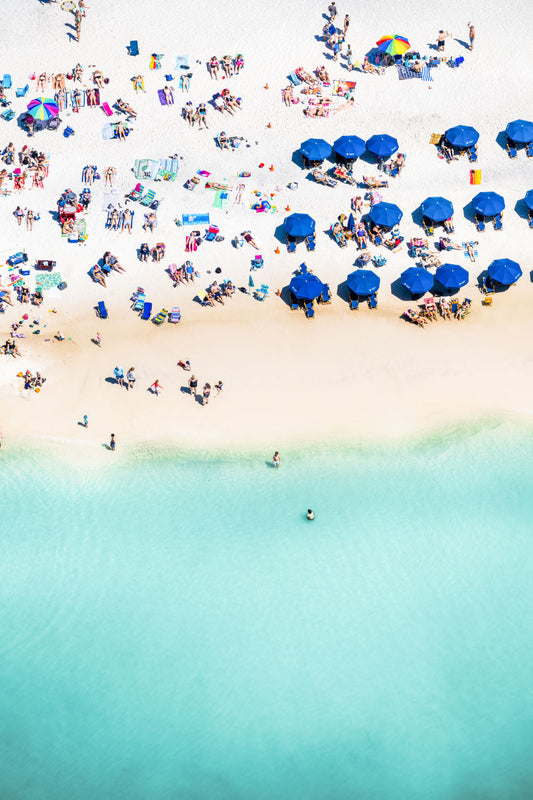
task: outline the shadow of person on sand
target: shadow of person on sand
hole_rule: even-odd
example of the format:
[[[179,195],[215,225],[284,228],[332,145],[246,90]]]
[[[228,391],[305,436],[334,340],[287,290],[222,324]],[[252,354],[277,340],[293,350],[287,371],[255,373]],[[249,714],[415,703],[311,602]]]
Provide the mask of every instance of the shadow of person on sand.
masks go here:
[[[469,51],[470,51],[470,44],[467,42],[463,40],[456,38],[453,40],[455,41],[460,45]]]

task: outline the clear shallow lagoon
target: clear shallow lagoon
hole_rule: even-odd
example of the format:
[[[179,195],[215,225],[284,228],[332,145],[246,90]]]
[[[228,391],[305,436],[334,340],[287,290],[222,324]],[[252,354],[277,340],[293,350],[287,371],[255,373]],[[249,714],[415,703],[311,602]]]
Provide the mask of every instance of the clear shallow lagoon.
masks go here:
[[[533,434],[507,424],[456,429],[408,446],[284,454],[281,470],[268,469],[263,455],[229,459],[145,450],[126,460],[122,453],[109,454],[109,466],[69,468],[51,451],[1,452],[0,789],[1,800],[190,800],[520,800],[533,797]],[[317,513],[313,524],[303,518],[308,505]]]

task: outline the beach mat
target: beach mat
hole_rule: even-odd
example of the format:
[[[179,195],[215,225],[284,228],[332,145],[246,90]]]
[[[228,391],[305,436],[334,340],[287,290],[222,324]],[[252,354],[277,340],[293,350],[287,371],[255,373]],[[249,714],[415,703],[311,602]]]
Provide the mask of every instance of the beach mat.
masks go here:
[[[482,174],[480,169],[476,169],[474,170],[470,170],[470,184],[473,185],[477,185],[481,183],[482,178]]]
[[[190,69],[189,62],[189,55],[178,55],[176,58],[176,63],[175,68],[176,70],[183,69]]]
[[[182,225],[209,225],[210,218],[208,213],[198,213],[196,214],[182,214]]]
[[[423,65],[422,70],[420,76],[423,81],[428,82],[433,82],[433,79],[431,75],[430,70],[427,65]]]
[[[119,208],[119,203],[120,195],[116,191],[104,193],[102,201],[102,211],[108,211],[110,206],[113,208]]]
[[[51,272],[53,273],[41,274],[37,275],[35,281],[36,287],[42,291],[56,287],[62,282],[61,274],[58,272]]]
[[[402,80],[416,78],[417,74],[401,63],[397,65],[398,75],[399,79]]]
[[[115,132],[114,127],[112,124],[108,123],[103,127],[102,131],[102,135],[104,140],[109,140],[114,138],[114,134]]]
[[[166,106],[169,105],[165,96],[164,91],[163,89],[159,89],[158,92],[159,99],[162,106]],[[172,96],[173,98],[173,94],[171,92]]]

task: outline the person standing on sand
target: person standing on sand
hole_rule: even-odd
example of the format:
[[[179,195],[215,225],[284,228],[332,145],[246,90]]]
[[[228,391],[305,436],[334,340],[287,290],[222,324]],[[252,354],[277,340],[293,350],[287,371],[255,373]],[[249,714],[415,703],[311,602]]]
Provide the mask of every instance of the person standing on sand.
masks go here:
[[[115,451],[116,445],[115,438],[115,434],[113,433],[111,433],[110,443],[109,446],[110,450]]]
[[[198,384],[198,380],[196,378],[194,374],[193,374],[189,380],[188,383],[189,388],[191,397],[196,400],[196,392]]]
[[[209,383],[205,382],[203,389],[202,400],[202,405],[205,405],[204,406],[208,404],[211,391],[211,387]]]
[[[470,49],[472,51],[473,51],[475,36],[475,29],[474,25],[470,22],[468,24],[469,31]]]
[[[346,39],[348,29],[350,24],[350,18],[348,14],[346,14],[344,20],[344,36]]]
[[[446,35],[444,31],[440,30],[438,35],[437,42],[438,51],[443,52],[444,52]]]
[[[83,417],[83,426],[86,428],[88,428],[88,416],[86,413]]]
[[[278,451],[275,451],[275,452],[272,459],[272,464],[274,468],[278,468],[280,466],[281,460],[280,456]]]
[[[328,7],[329,17],[330,17],[330,21],[332,24],[337,14],[337,10],[335,2],[333,1]]]
[[[126,376],[127,378],[127,386],[128,390],[134,388],[136,378],[135,375],[134,371],[134,367],[133,366],[129,368],[129,369]]]

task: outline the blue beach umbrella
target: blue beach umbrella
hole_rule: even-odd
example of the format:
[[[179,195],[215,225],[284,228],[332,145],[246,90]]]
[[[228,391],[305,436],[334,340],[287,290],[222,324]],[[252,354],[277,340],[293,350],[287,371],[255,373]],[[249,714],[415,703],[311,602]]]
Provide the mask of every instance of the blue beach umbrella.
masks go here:
[[[448,263],[446,263],[436,269],[435,278],[447,291],[454,292],[468,283],[469,277],[468,271],[459,265]]]
[[[306,300],[314,300],[323,293],[324,285],[317,276],[311,273],[307,273],[298,275],[292,278],[289,285],[289,288],[292,293],[297,299]]]
[[[506,128],[506,133],[509,139],[510,139],[516,143],[525,144],[533,141],[533,122],[518,119],[509,123]]]
[[[491,191],[479,192],[472,200],[472,204],[474,211],[486,217],[491,217],[500,213],[505,207],[505,202],[503,196]]]
[[[288,235],[295,237],[305,237],[311,234],[315,229],[315,220],[309,215],[301,213],[294,213],[285,218],[284,223],[285,230]]]
[[[522,275],[522,269],[518,263],[510,259],[502,258],[493,261],[488,268],[488,272],[491,279],[503,285],[508,286],[515,283]]]
[[[379,135],[374,135],[367,140],[366,145],[367,150],[380,159],[388,158],[399,149],[398,141],[392,136],[385,134],[381,134]]]
[[[464,149],[472,146],[477,143],[480,134],[472,127],[463,125],[459,125],[448,129],[445,133],[445,137],[449,144],[460,149]]]
[[[528,209],[532,210],[533,212],[533,190],[529,190],[526,194],[524,198],[524,201]]]
[[[331,155],[332,149],[331,145],[322,139],[315,138],[311,138],[301,143],[300,152],[310,161],[322,161]]]
[[[355,160],[365,152],[366,146],[364,140],[354,135],[345,135],[340,137],[334,142],[333,149],[336,154],[347,160]]]
[[[377,291],[380,284],[380,277],[372,271],[362,269],[350,273],[347,277],[347,287],[355,294],[361,296],[367,296]]]
[[[422,295],[433,287],[434,280],[433,276],[424,267],[409,267],[400,275],[401,285],[414,295]]]
[[[448,200],[439,196],[425,198],[421,205],[421,210],[423,215],[430,220],[434,222],[441,222],[448,219],[453,215],[454,211],[452,203]]]
[[[369,216],[370,218],[375,224],[385,228],[390,228],[399,223],[403,215],[403,213],[397,205],[385,202],[379,202],[370,209]]]

